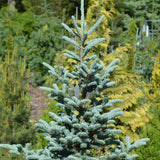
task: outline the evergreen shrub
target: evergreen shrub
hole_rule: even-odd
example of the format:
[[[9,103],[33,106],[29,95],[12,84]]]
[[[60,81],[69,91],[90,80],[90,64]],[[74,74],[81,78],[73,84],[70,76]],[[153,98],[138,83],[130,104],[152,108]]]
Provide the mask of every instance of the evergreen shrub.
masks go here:
[[[29,39],[26,46],[27,48],[27,53],[26,58],[27,56],[27,62],[31,70],[34,74],[33,73],[33,78],[34,80],[32,84],[35,85],[42,85],[45,81],[45,80],[44,76],[47,70],[42,64],[43,61],[52,65],[54,65],[54,62],[56,54],[63,48],[63,44],[61,43],[62,39],[60,23],[60,20],[56,17],[55,17],[53,12],[50,9],[48,4],[46,0],[43,0],[43,2],[39,8],[40,8],[41,14],[35,15],[35,23],[36,25],[35,30],[33,30],[29,37]]]
[[[145,90],[146,95],[151,105],[150,112],[152,113],[153,117],[143,130],[140,130],[139,134],[141,138],[146,136],[150,138],[150,141],[146,147],[143,147],[137,150],[137,152],[139,155],[139,159],[141,160],[146,159],[151,160],[149,159],[155,160],[160,159],[160,151],[159,147],[160,137],[159,135],[160,131],[160,93],[160,53],[158,53],[157,57],[154,64],[154,68],[152,74],[152,81],[148,90]]]
[[[5,52],[7,48],[7,42],[12,43],[13,48],[14,47],[18,46],[17,49],[17,53],[21,58],[25,57],[26,59],[26,65],[27,69],[29,67],[31,72],[33,73],[33,81],[32,85],[39,85],[43,83],[45,81],[44,76],[45,72],[47,71],[45,67],[43,67],[42,63],[44,60],[52,65],[54,64],[54,59],[57,52],[62,49],[61,40],[62,40],[60,23],[59,19],[52,15],[48,14],[44,7],[43,9],[42,7],[43,11],[40,15],[35,15],[34,13],[29,10],[28,10],[23,13],[19,13],[15,10],[14,12],[9,11],[7,7],[5,7],[0,10],[0,46],[1,44],[0,51],[0,55],[3,59],[5,56]]]
[[[117,118],[118,122],[118,126],[122,131],[123,135],[130,135],[130,137],[134,140],[140,139],[139,138],[139,132],[137,132],[140,128],[142,129],[149,121],[152,117],[152,116],[149,112],[149,111],[151,104],[152,103],[149,103],[147,96],[142,92],[147,88],[147,84],[143,81],[138,80],[142,77],[135,74],[129,69],[128,65],[130,65],[130,45],[126,45],[126,46],[116,48],[114,53],[109,54],[103,58],[103,63],[108,64],[116,58],[120,58],[119,68],[118,68],[111,74],[110,79],[116,82],[115,86],[106,90],[103,91],[103,95],[108,94],[109,98],[112,99],[118,98],[119,99],[123,99],[123,101],[120,107],[124,113],[124,115]],[[116,104],[115,107],[119,107],[119,104]],[[108,111],[108,109],[105,110]]]
[[[8,143],[12,144],[19,143],[24,144],[27,142],[33,142],[35,138],[34,134],[34,130],[32,125],[29,121],[30,114],[29,95],[28,91],[29,87],[27,83],[28,83],[29,74],[29,70],[26,70],[25,60],[18,58],[16,46],[13,50],[8,49],[7,54],[5,58],[5,60],[0,59],[0,114],[1,112],[0,121],[0,143]]]
[[[61,40],[62,40],[61,35],[61,30],[59,26],[58,28],[58,24],[60,24],[58,19],[54,17],[55,18],[43,18],[37,17],[36,20],[37,24],[36,22],[37,27],[36,30],[31,33],[30,38],[27,43],[27,53],[26,58],[27,56],[27,62],[31,70],[31,72],[35,73],[33,79],[34,79],[34,83],[32,84],[39,85],[44,83],[44,74],[46,73],[46,69],[42,64],[42,63],[44,60],[52,65],[54,64],[54,61],[56,53],[61,49],[62,49]]]

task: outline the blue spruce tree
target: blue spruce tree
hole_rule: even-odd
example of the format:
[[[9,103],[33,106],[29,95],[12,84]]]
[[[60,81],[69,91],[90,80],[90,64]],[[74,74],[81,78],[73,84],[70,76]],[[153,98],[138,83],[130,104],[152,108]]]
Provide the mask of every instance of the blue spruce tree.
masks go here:
[[[57,116],[54,112],[49,112],[49,115],[54,119],[48,123],[43,120],[39,120],[35,125],[39,133],[43,134],[48,142],[47,146],[39,150],[30,150],[30,144],[28,144],[24,147],[20,144],[11,145],[7,144],[1,144],[0,147],[9,149],[10,153],[19,155],[19,154],[23,153],[27,160],[110,160],[108,159],[117,160],[123,159],[126,160],[130,160],[136,158],[137,154],[130,155],[129,152],[133,149],[146,144],[149,138],[141,139],[137,142],[131,143],[130,137],[126,137],[125,144],[120,140],[115,138],[115,135],[122,132],[120,130],[113,127],[115,123],[114,119],[118,116],[123,115],[122,109],[116,108],[111,110],[106,113],[102,112],[107,108],[112,107],[114,104],[123,101],[119,99],[108,100],[108,97],[102,97],[101,94],[103,90],[113,86],[116,82],[110,82],[109,76],[111,72],[115,70],[118,66],[115,64],[119,61],[116,59],[106,67],[102,61],[98,59],[96,55],[89,56],[88,53],[94,46],[106,40],[103,38],[99,38],[91,40],[87,42],[86,41],[88,37],[99,25],[105,16],[101,16],[99,20],[86,32],[86,27],[87,23],[84,20],[84,0],[81,0],[81,31],[79,28],[74,16],[72,16],[73,25],[75,30],[72,29],[64,23],[61,25],[78,40],[76,41],[69,37],[65,36],[62,38],[78,48],[79,54],[77,54],[71,51],[67,51],[63,55],[77,62],[71,64],[75,67],[74,71],[70,72],[63,67],[53,67],[46,63],[42,63],[49,69],[49,73],[56,77],[57,81],[62,83],[62,87],[59,88],[56,84],[53,84],[53,88],[41,87],[42,90],[50,92],[49,96],[53,98],[57,101],[57,106],[65,111],[58,114]],[[76,80],[79,84],[73,85],[69,80]]]

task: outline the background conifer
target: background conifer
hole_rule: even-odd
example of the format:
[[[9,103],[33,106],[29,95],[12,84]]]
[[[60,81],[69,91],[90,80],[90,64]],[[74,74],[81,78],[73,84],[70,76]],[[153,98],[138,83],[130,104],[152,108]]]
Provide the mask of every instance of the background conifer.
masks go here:
[[[155,160],[160,158],[160,151],[159,147],[160,137],[159,135],[160,131],[160,107],[159,109],[160,103],[160,58],[160,54],[159,53],[154,64],[154,69],[152,73],[152,82],[150,85],[150,90],[148,89],[145,90],[148,100],[151,105],[150,111],[153,115],[153,117],[148,124],[146,124],[145,128],[139,132],[140,137],[144,137],[147,135],[150,139],[150,143],[149,141],[148,146],[140,148],[137,151],[139,155],[139,159],[141,160],[146,159],[151,159]]]
[[[142,77],[135,74],[130,70],[128,69],[128,65],[130,62],[130,45],[125,45],[127,46],[116,48],[115,52],[109,54],[105,57],[104,58],[104,62],[105,64],[109,64],[113,59],[118,58],[120,59],[119,68],[117,69],[111,74],[110,79],[115,81],[116,82],[115,86],[104,91],[103,94],[108,94],[110,99],[118,98],[119,99],[123,99],[122,105],[120,106],[123,111],[124,111],[124,115],[119,117],[118,118],[118,126],[122,131],[124,135],[130,135],[131,138],[135,140],[139,139],[139,133],[139,129],[144,127],[151,118],[152,120],[152,114],[148,113],[151,106],[151,102],[150,104],[147,97],[143,92],[143,90],[147,89],[147,84],[143,81],[138,80]],[[114,105],[119,107],[119,104]]]
[[[28,86],[29,70],[26,70],[26,68],[25,61],[17,56],[17,47],[13,48],[10,46],[12,42],[10,40],[10,43],[8,43],[8,47],[6,55],[4,60],[0,59],[0,98],[1,96],[0,103],[0,114],[1,112],[0,119],[0,143],[8,143],[12,144],[17,143],[25,144],[27,142],[32,141],[35,137],[33,136],[34,132],[34,131],[30,122],[29,121],[30,113],[29,96],[28,92],[29,86]]]

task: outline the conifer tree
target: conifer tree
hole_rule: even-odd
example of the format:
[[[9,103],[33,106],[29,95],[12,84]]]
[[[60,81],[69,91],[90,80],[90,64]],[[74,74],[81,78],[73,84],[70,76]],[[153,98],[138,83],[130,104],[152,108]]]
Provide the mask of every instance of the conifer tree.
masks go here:
[[[116,84],[111,88],[106,89],[108,90],[104,90],[103,94],[104,96],[107,92],[110,99],[112,99],[118,98],[119,99],[123,99],[123,101],[120,107],[124,113],[124,115],[119,117],[118,118],[118,126],[122,131],[123,135],[130,135],[133,141],[139,139],[139,134],[137,132],[139,129],[145,127],[146,123],[148,123],[151,118],[152,120],[152,116],[149,112],[150,106],[151,108],[151,103],[149,102],[147,97],[143,92],[143,90],[147,89],[147,84],[143,81],[138,80],[142,77],[135,74],[130,70],[128,69],[128,65],[130,65],[130,54],[130,48],[133,48],[129,45],[124,46],[116,48],[115,52],[108,54],[105,58],[104,56],[103,63],[108,64],[116,58],[120,58],[119,68],[118,68],[111,74],[110,79],[116,82]],[[115,107],[119,105],[120,104],[116,104]]]
[[[113,20],[114,15],[118,14],[117,13],[117,10],[115,8],[115,4],[113,0],[90,0],[89,2],[89,6],[87,10],[86,17],[87,22],[89,27],[96,22],[99,17],[100,19],[101,14],[105,15],[104,16],[104,18],[100,26],[98,26],[96,30],[94,30],[92,34],[89,38],[89,40],[92,39],[97,38],[97,34],[99,36],[103,35],[103,36],[107,41],[104,43],[99,44],[96,51],[100,52],[104,54],[106,51],[110,42],[110,38],[111,31],[109,25],[109,21]],[[100,53],[97,54],[101,57]],[[92,21],[89,20],[93,19],[92,20]]]
[[[29,149],[30,144],[26,144],[24,148],[21,144],[13,145],[1,144],[0,147],[11,149],[10,152],[14,154],[20,154],[21,152],[25,154],[26,159],[31,160],[50,160],[54,159],[59,160],[89,160],[110,159],[114,160],[127,159],[125,160],[133,159],[138,156],[135,154],[129,156],[129,152],[133,149],[145,144],[150,139],[145,138],[133,143],[129,137],[125,137],[126,144],[125,144],[114,136],[122,131],[118,129],[114,128],[115,118],[123,114],[120,108],[113,109],[106,113],[103,113],[103,109],[111,107],[115,104],[123,101],[119,99],[109,100],[107,96],[103,97],[100,101],[96,99],[101,96],[102,91],[107,88],[112,87],[116,82],[110,82],[109,76],[111,72],[117,68],[118,59],[116,59],[110,63],[106,68],[103,62],[98,59],[96,55],[89,56],[89,51],[96,45],[106,40],[103,38],[98,38],[86,42],[87,38],[99,25],[104,17],[103,15],[88,31],[85,31],[86,27],[86,22],[84,22],[84,0],[81,0],[81,31],[79,28],[73,15],[72,19],[75,30],[73,30],[67,25],[62,23],[63,27],[74,36],[78,37],[76,41],[66,36],[62,38],[75,46],[79,47],[78,54],[68,50],[64,55],[68,58],[73,59],[77,62],[72,64],[76,70],[70,72],[63,67],[53,67],[46,63],[42,63],[49,69],[49,73],[56,77],[57,81],[62,83],[62,87],[58,87],[57,84],[53,84],[53,88],[45,87],[41,87],[42,90],[50,92],[49,96],[53,98],[58,102],[57,106],[65,110],[57,115],[53,112],[49,112],[49,115],[54,119],[48,123],[43,120],[39,120],[39,123],[35,124],[35,126],[40,133],[44,135],[48,142],[47,146],[45,148],[35,151]],[[77,80],[78,84],[75,86],[70,83],[71,79]],[[99,153],[95,152],[99,150]]]
[[[12,41],[10,41],[9,43],[8,41],[7,51],[5,59],[0,58],[0,143],[8,143],[12,144],[16,143],[20,143],[24,144],[34,139],[35,137],[33,136],[34,132],[33,128],[31,127],[31,123],[29,122],[30,112],[29,98],[28,91],[29,87],[27,84],[27,79],[29,79],[29,72],[28,68],[26,71],[26,66],[25,61],[19,58],[17,54],[17,49],[16,47],[12,48]]]
[[[124,0],[125,11],[123,15],[126,19],[126,21],[124,18],[124,21],[129,22],[130,20],[130,23],[132,18],[136,19],[137,23],[143,25],[144,20],[157,20],[159,19],[159,15],[160,5],[159,0],[134,0],[130,1]],[[127,26],[127,23],[126,24]]]
[[[144,129],[139,132],[140,137],[144,137],[147,135],[150,139],[148,146],[139,148],[138,150],[139,156],[139,160],[148,159],[156,159],[154,160],[160,159],[160,151],[159,147],[160,137],[159,135],[160,131],[160,106],[159,108],[160,104],[160,53],[158,53],[156,60],[154,64],[154,69],[152,73],[152,82],[150,85],[150,89],[146,89],[145,91],[148,100],[151,105],[150,111],[153,115],[153,119],[151,119],[149,123],[146,125]]]

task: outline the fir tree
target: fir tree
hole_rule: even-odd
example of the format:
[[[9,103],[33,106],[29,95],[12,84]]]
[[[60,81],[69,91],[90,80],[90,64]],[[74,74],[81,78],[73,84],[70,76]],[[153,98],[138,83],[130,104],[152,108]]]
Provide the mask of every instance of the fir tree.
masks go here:
[[[77,41],[65,36],[62,38],[80,49],[78,54],[67,50],[64,54],[67,58],[73,59],[77,62],[72,64],[76,70],[70,72],[63,67],[53,67],[46,63],[42,63],[49,69],[49,71],[58,81],[62,83],[62,87],[58,87],[57,84],[53,84],[53,88],[45,87],[41,87],[42,90],[52,93],[49,96],[53,98],[58,102],[57,106],[65,110],[57,115],[53,112],[49,112],[49,115],[54,119],[48,123],[43,120],[39,120],[39,123],[35,124],[35,126],[40,133],[44,135],[48,142],[47,146],[45,148],[35,151],[29,149],[30,145],[29,143],[23,148],[21,144],[13,145],[1,144],[0,147],[9,148],[11,153],[16,154],[23,152],[28,160],[50,160],[54,159],[59,160],[65,159],[66,160],[87,160],[110,159],[114,160],[123,159],[133,159],[138,156],[135,154],[129,156],[129,152],[133,149],[145,144],[150,139],[146,138],[142,139],[132,144],[130,138],[126,136],[126,145],[118,139],[114,138],[116,134],[122,132],[118,129],[114,128],[115,118],[123,114],[123,112],[118,108],[113,109],[107,113],[103,113],[103,109],[111,107],[116,103],[123,101],[119,99],[109,100],[107,96],[98,101],[97,98],[101,96],[102,91],[107,88],[112,87],[116,82],[110,82],[109,76],[111,72],[117,68],[118,59],[116,59],[110,63],[106,68],[103,62],[98,59],[96,55],[90,56],[88,54],[92,47],[106,40],[103,38],[99,38],[91,40],[86,43],[88,37],[99,25],[104,17],[103,15],[86,33],[86,24],[84,21],[84,0],[81,0],[81,30],[79,29],[74,16],[72,16],[73,24],[76,30],[73,30],[65,24],[61,24],[68,32],[77,37]],[[75,86],[70,83],[72,79],[76,80],[78,84]]]

